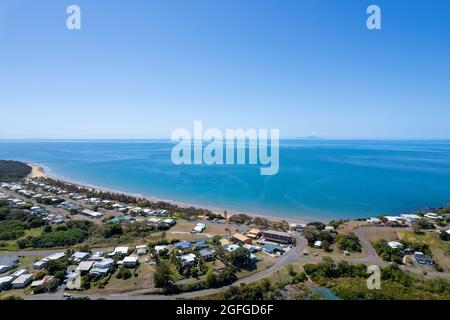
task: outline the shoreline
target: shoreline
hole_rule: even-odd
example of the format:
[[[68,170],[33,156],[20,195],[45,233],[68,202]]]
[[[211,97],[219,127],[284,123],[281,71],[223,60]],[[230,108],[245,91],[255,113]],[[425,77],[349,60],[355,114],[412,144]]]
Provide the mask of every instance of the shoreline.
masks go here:
[[[215,214],[224,215],[224,211],[227,211],[228,217],[239,214],[244,214],[251,217],[259,217],[274,221],[285,221],[289,223],[293,223],[306,224],[315,221],[320,221],[326,223],[331,220],[324,220],[319,218],[315,219],[298,219],[279,216],[277,217],[263,214],[253,213],[249,213],[237,210],[229,210],[227,209],[204,205],[194,204],[173,200],[169,200],[151,196],[147,196],[140,194],[123,191],[99,186],[77,181],[56,175],[52,174],[50,169],[35,163],[25,163],[32,168],[31,173],[26,177],[30,179],[35,178],[50,178],[58,181],[75,185],[82,187],[100,191],[123,194],[129,196],[141,198],[154,202],[165,202],[185,208],[193,207],[201,209],[209,210]]]

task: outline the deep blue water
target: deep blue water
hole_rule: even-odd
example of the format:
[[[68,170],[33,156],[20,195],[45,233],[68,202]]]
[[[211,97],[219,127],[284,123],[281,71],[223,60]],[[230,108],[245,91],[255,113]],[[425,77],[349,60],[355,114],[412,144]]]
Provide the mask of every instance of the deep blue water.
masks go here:
[[[183,202],[240,211],[301,219],[321,219],[366,217],[377,214],[395,214],[433,206],[442,206],[450,203],[450,141],[339,141],[317,140],[289,140],[280,142],[280,172],[273,176],[261,176],[258,166],[174,166],[170,157],[172,143],[163,141],[46,141],[40,142],[0,141],[0,159],[13,159],[38,163],[49,169],[51,174],[77,181],[112,189]]]

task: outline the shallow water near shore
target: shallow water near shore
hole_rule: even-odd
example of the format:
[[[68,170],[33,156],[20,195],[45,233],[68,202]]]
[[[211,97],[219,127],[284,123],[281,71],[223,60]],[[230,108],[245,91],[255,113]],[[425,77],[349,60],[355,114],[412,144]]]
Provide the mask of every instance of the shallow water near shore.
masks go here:
[[[116,190],[185,203],[298,220],[357,218],[383,214],[397,214],[431,207],[438,207],[450,203],[450,141],[378,141],[282,140],[280,144],[280,169],[278,174],[273,176],[260,176],[260,166],[250,165],[198,165],[176,166],[171,161],[172,142],[160,140],[78,141],[0,141],[0,159],[11,159],[40,164],[50,171],[51,175],[78,182]]]

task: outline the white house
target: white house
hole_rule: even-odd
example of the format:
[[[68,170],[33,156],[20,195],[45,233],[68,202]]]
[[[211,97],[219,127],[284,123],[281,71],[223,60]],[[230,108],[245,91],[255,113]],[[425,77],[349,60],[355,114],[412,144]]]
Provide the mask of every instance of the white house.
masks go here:
[[[63,252],[58,252],[46,257],[47,258],[41,259],[44,261],[48,261],[46,262],[53,260],[57,260],[62,259],[65,255],[65,253]]]
[[[1,290],[5,287],[9,285],[14,279],[14,278],[10,276],[6,276],[4,277],[0,277],[0,290]]]
[[[322,241],[318,240],[314,242],[314,247],[317,248],[321,248],[322,246]]]
[[[201,233],[206,229],[206,225],[203,223],[197,223],[197,225],[195,226],[191,232],[194,233]]]
[[[389,243],[388,241],[388,246],[392,248],[393,249],[403,249],[403,244],[399,242],[395,241],[390,241]]]
[[[22,275],[15,279],[12,283],[12,287],[15,289],[23,288],[27,287],[32,281],[33,279],[33,274],[22,274]]]
[[[158,245],[154,247],[155,250],[158,255],[161,251],[165,250],[168,250],[169,248],[169,246],[165,245]]]
[[[129,247],[117,247],[113,250],[115,251],[110,252],[109,255],[111,257],[113,257],[117,255],[119,256],[123,256],[128,255],[129,249]]]
[[[195,254],[191,253],[187,254],[180,257],[181,261],[183,267],[190,266],[194,264],[196,260],[196,258]]]
[[[90,253],[86,252],[76,252],[71,256],[71,260],[75,262],[78,262],[86,260],[90,257]]]
[[[389,223],[393,223],[397,222],[397,223],[401,221],[403,219],[399,216],[385,216],[385,217],[388,221]]]
[[[137,266],[138,264],[138,257],[136,256],[128,256],[123,259],[123,266],[129,268],[133,268]]]
[[[141,255],[145,255],[148,251],[148,249],[146,245],[138,245],[140,246],[136,246],[136,253],[141,256]]]
[[[327,226],[326,225],[325,230],[329,231],[333,231],[335,228],[332,226]]]
[[[22,275],[27,273],[27,270],[25,269],[20,269],[11,274],[12,277],[17,278],[21,276]]]
[[[176,220],[174,219],[173,219],[167,218],[169,219],[164,219],[163,222],[169,224],[171,226],[175,225],[176,224]]]
[[[380,219],[375,217],[372,217],[366,221],[370,222],[369,223],[375,224],[379,224],[381,223]]]
[[[41,261],[38,261],[33,264],[33,268],[36,269],[36,270],[45,268],[47,265],[47,261],[39,260]]]
[[[93,268],[105,269],[109,268],[113,265],[114,261],[115,260],[109,259],[104,259],[101,261],[95,262],[93,266]]]
[[[410,223],[415,222],[421,219],[421,217],[415,214],[403,214],[402,213],[401,218]]]
[[[427,218],[431,220],[436,220],[440,219],[440,216],[436,215],[438,214],[432,213],[426,213],[428,214],[423,215]]]
[[[81,211],[81,215],[82,214],[88,217],[93,218],[100,218],[103,214],[99,212],[94,211],[87,209],[85,209]]]

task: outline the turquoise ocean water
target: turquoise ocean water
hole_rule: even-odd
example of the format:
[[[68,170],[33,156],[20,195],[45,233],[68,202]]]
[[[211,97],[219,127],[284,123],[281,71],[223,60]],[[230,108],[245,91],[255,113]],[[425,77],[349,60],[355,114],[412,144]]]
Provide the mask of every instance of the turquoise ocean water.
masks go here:
[[[261,176],[258,166],[241,165],[189,166],[176,166],[172,164],[170,155],[173,144],[167,141],[124,141],[0,141],[0,159],[12,159],[37,163],[49,169],[51,174],[74,181],[127,192],[157,197],[163,199],[271,216],[296,218],[300,220],[366,217],[386,213],[394,214],[450,204],[450,141],[359,141],[315,140],[286,140],[280,142],[280,172],[273,176]]]

